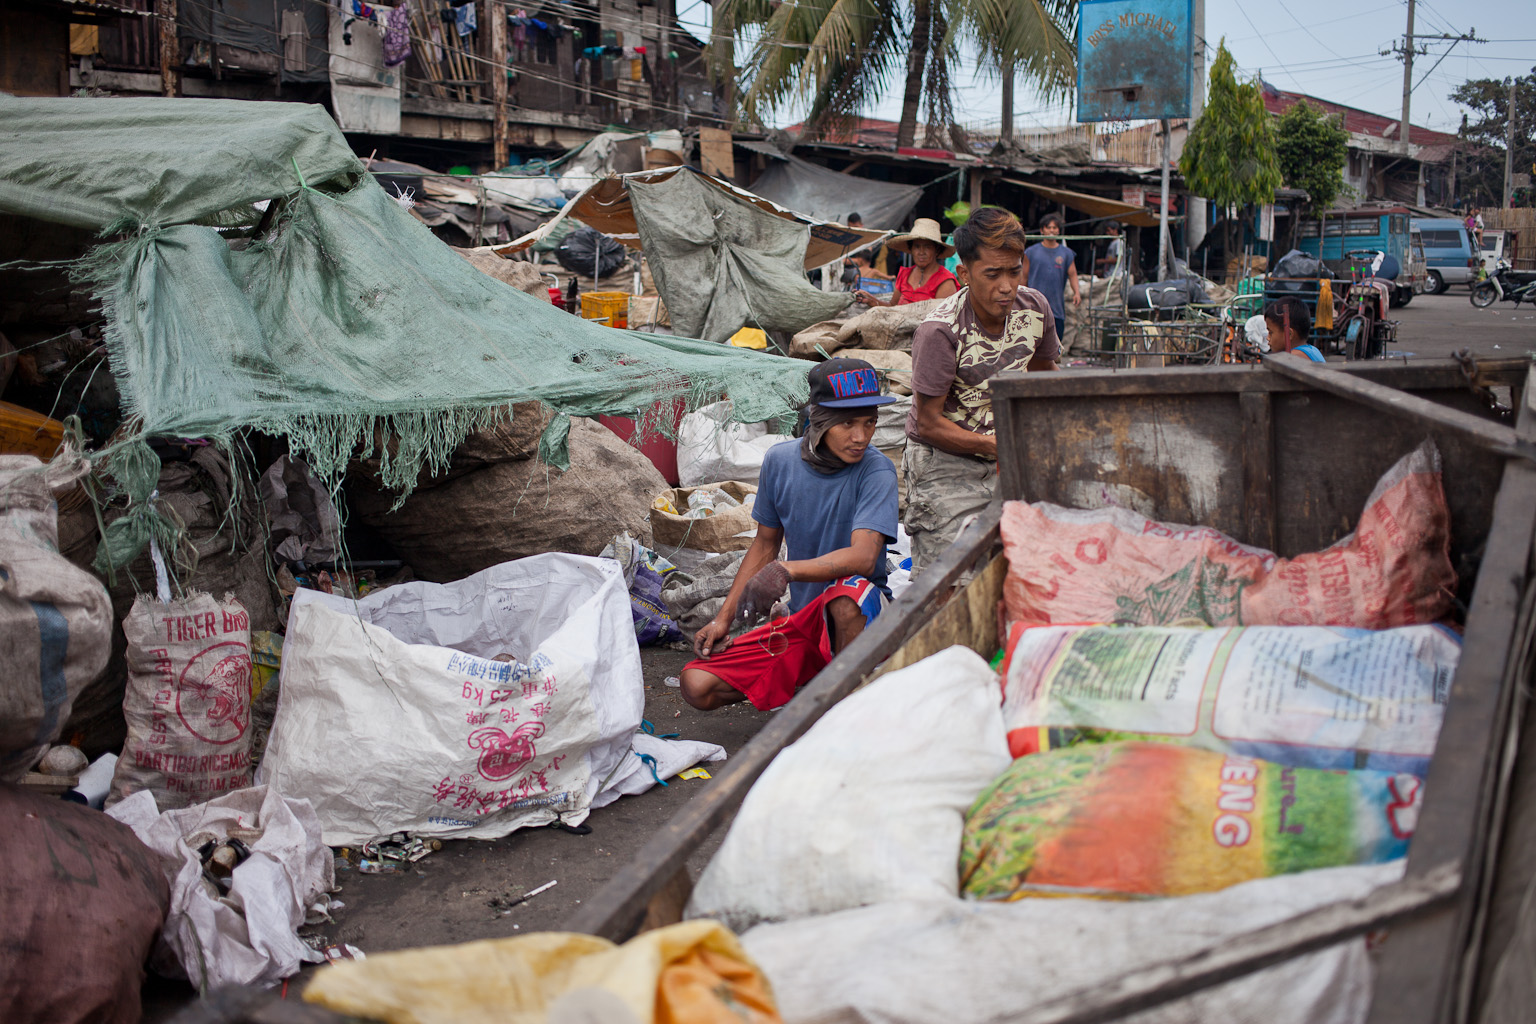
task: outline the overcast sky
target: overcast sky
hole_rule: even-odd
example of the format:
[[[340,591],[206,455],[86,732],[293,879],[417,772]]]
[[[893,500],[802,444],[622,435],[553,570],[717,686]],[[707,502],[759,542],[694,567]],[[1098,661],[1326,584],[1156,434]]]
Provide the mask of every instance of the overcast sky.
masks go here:
[[[1206,33],[1209,60],[1223,36],[1243,76],[1259,74],[1278,89],[1305,93],[1393,117],[1401,113],[1403,66],[1396,56],[1379,53],[1401,43],[1406,24],[1407,0],[1279,0],[1262,4],[1232,0],[1206,0]],[[1416,55],[1410,118],[1414,124],[1452,132],[1460,126],[1461,110],[1446,97],[1466,79],[1529,74],[1536,63],[1536,3],[1531,0],[1482,0],[1477,3],[1417,0],[1415,35],[1457,35],[1474,30],[1486,44],[1423,39],[1428,55]],[[974,63],[968,59],[954,77],[960,85],[956,98],[956,118],[970,127],[994,133],[1001,121],[997,85],[974,84]],[[1071,123],[1071,107],[1043,105],[1021,86],[1016,104],[1016,120],[1021,129]],[[680,20],[702,38],[708,37],[710,7],[702,0],[679,0]],[[877,107],[865,113],[894,121],[900,114],[899,81]],[[800,120],[801,110],[787,110],[778,119],[782,126]]]

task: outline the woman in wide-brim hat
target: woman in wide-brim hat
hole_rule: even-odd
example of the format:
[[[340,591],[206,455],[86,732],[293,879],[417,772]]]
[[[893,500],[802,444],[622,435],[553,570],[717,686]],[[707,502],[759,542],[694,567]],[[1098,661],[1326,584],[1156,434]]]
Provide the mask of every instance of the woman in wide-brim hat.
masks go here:
[[[939,262],[956,251],[943,240],[939,224],[934,220],[920,217],[910,232],[895,236],[886,243],[889,249],[909,253],[914,264],[900,269],[896,277],[893,294],[885,299],[860,290],[855,298],[868,305],[900,305],[951,296],[959,290],[959,281]]]

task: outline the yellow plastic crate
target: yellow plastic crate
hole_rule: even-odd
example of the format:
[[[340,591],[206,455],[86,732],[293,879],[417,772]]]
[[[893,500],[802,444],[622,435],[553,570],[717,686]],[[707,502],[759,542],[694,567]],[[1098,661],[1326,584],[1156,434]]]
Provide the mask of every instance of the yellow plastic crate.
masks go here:
[[[581,294],[581,315],[583,319],[605,321],[609,327],[627,328],[629,297],[628,293],[616,291],[595,291]]]

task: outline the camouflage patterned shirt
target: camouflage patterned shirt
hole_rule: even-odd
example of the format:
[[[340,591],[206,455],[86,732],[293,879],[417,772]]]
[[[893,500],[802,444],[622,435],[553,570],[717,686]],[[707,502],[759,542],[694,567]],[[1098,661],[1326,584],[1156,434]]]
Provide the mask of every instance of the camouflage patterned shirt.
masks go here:
[[[969,302],[968,287],[941,302],[916,329],[913,340],[913,387],[916,394],[945,398],[944,416],[969,431],[987,434],[995,432],[987,382],[998,372],[1023,371],[1037,354],[1054,361],[1060,357],[1060,345],[1048,299],[1040,292],[1021,285],[999,335],[990,334],[980,326]],[[908,437],[923,441],[917,425],[916,404],[905,423]]]

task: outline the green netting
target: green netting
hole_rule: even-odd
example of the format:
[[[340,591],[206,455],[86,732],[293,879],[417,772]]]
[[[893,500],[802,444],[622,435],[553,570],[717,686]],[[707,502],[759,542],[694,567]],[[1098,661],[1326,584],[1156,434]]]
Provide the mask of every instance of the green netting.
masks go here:
[[[507,414],[510,403],[539,400],[557,412],[541,441],[541,458],[564,469],[570,415],[627,414],[654,430],[661,410],[679,398],[691,408],[729,396],[737,419],[750,422],[783,416],[807,397],[806,363],[708,342],[615,330],[579,319],[478,272],[385,193],[368,174],[352,180],[353,159],[336,127],[316,109],[274,104],[66,99],[0,102],[0,210],[99,228],[138,223],[129,238],[96,247],[78,269],[104,303],[109,357],[134,431],[100,457],[130,498],[130,515],[111,525],[103,564],[123,565],[161,528],[151,499],[158,462],[145,456],[144,440],[152,435],[209,438],[228,445],[240,427],[280,434],[334,488],[352,458],[382,450],[384,483],[405,495],[423,468],[440,471],[466,434]],[[141,124],[196,121],[206,109],[213,116],[199,128],[178,122],[160,146],[139,140],[134,159],[160,163],[135,171],[133,188],[108,173],[115,156],[63,130],[71,121],[88,133],[120,105],[139,108]],[[188,158],[175,143],[227,128],[246,141],[265,138],[270,146],[253,184],[170,168]],[[190,223],[247,196],[286,196],[267,240],[233,245],[211,227]],[[25,161],[11,157],[10,145],[43,146],[62,139],[50,159],[79,165],[49,178],[8,176]],[[224,176],[242,174],[221,157]],[[244,115],[238,128],[231,119],[231,106]],[[210,154],[206,141],[191,158]]]
[[[225,211],[292,192],[297,185],[295,167],[311,185],[362,173],[364,169],[322,107],[307,104],[190,99],[29,99],[0,95],[0,210],[83,228],[103,230],[111,226],[206,222]]]

